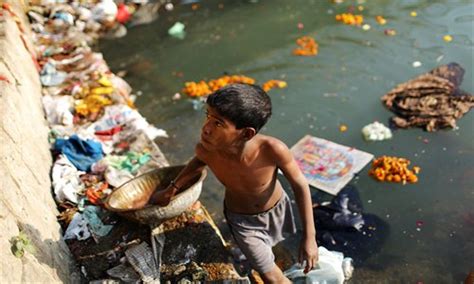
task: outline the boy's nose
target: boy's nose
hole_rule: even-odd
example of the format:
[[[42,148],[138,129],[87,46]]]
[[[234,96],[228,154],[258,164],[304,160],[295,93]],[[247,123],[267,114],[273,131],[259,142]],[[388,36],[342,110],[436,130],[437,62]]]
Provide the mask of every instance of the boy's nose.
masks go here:
[[[210,127],[208,123],[206,121],[202,127],[202,133],[206,134],[207,135],[211,134],[210,133]]]

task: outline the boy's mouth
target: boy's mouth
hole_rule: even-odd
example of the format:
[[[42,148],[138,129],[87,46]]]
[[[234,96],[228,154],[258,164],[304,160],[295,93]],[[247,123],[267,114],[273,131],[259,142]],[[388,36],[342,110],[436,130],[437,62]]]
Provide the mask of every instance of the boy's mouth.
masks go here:
[[[203,135],[201,135],[201,141],[207,144],[211,144],[208,140],[203,137]]]

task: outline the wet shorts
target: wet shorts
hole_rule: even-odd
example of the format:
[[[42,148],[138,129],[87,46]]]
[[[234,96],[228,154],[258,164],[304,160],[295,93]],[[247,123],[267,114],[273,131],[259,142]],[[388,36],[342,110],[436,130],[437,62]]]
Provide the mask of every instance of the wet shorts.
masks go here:
[[[229,226],[236,242],[254,269],[260,273],[266,273],[273,269],[274,261],[275,258],[271,248],[276,244],[284,239],[287,234],[292,234],[296,233],[296,228],[290,200],[287,194],[283,191],[282,197],[274,207],[264,212],[256,214],[240,214],[234,213],[224,208],[224,212]]]

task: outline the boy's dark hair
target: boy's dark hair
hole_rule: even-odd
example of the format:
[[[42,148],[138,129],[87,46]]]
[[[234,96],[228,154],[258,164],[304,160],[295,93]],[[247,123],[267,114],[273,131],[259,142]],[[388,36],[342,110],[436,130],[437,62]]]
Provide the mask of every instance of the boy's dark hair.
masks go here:
[[[216,91],[207,98],[206,103],[211,107],[215,109],[219,114],[228,119],[235,124],[237,129],[241,129],[247,127],[253,127],[257,132],[266,124],[272,113],[272,109],[271,100],[267,93],[260,87],[255,85],[238,83],[240,84],[230,84],[223,87]]]

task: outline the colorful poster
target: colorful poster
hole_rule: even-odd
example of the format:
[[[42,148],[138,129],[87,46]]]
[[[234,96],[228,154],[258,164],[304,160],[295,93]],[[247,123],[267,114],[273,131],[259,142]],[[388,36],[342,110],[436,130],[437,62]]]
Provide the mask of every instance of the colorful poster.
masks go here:
[[[307,179],[310,185],[333,195],[336,195],[354,176],[358,172],[368,163],[373,159],[373,155],[353,148],[348,147],[323,139],[307,135],[294,145],[291,150],[298,165]]]

